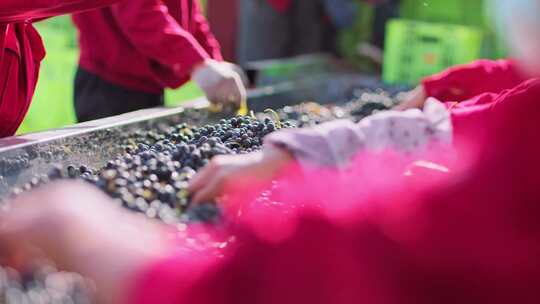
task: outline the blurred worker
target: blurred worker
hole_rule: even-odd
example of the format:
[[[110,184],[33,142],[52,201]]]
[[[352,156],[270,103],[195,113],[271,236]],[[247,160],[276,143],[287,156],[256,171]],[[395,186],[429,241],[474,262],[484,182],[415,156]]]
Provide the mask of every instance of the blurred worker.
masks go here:
[[[337,54],[337,43],[338,31],[351,27],[357,19],[359,10],[358,4],[359,0],[315,0],[311,1],[297,0],[240,0],[240,15],[237,57],[241,65],[251,61],[291,57],[304,54],[327,52]],[[362,0],[375,6],[373,42],[377,47],[381,47],[387,19],[391,16],[395,16],[398,5],[397,0]]]
[[[258,60],[282,58],[305,54],[323,52],[335,52],[335,40],[338,26],[346,26],[351,24],[356,16],[356,9],[352,0],[342,0],[336,1],[322,0],[240,0],[240,19],[237,58],[241,64]],[[333,18],[328,18],[329,12]]]
[[[473,115],[476,124],[466,124],[472,137],[479,128],[491,130],[473,138],[469,145],[456,145],[459,155],[469,155],[460,164],[450,163],[448,169],[435,178],[422,176],[402,176],[402,166],[408,161],[395,154],[377,156],[361,155],[345,174],[325,168],[288,176],[288,183],[281,183],[280,197],[293,200],[266,208],[260,202],[242,213],[245,218],[223,229],[235,236],[232,243],[214,243],[211,228],[207,228],[199,239],[193,232],[164,228],[117,208],[97,191],[77,184],[60,184],[22,196],[12,204],[11,213],[0,215],[0,244],[15,256],[31,252],[28,248],[37,248],[53,259],[64,269],[77,271],[96,281],[99,303],[368,303],[538,303],[540,235],[539,206],[540,136],[537,131],[540,118],[540,79],[531,79],[505,92],[484,94],[479,97],[491,105]],[[299,155],[279,146],[268,146],[263,152],[241,156],[222,157],[206,169],[207,180],[218,186],[230,176],[259,181],[272,176],[259,174],[265,169],[289,171],[283,166]],[[507,19],[503,13],[499,19],[514,28],[526,24],[535,49],[540,46],[540,24],[536,24],[540,13],[540,0],[530,1],[513,1],[509,11],[528,17]],[[533,64],[536,76],[540,75],[539,53],[523,52],[518,57],[520,62]],[[196,240],[211,242],[215,246],[201,247]],[[177,243],[170,240],[173,235],[179,236]],[[493,1],[498,6],[507,0]]]
[[[75,107],[78,121],[86,121],[116,115],[136,110],[164,105],[164,88],[177,88],[192,79],[199,85],[210,101],[217,103],[239,103],[245,96],[245,89],[238,68],[231,64],[223,62],[218,43],[212,34],[205,18],[202,14],[198,0],[132,0],[122,2],[110,7],[74,15],[73,19],[79,30],[81,54],[79,66],[75,81]]]
[[[2,0],[0,4],[0,137],[14,135],[27,112],[34,93],[38,78],[40,63],[45,55],[44,47],[39,35],[32,25],[33,21],[53,16],[101,7],[119,1],[117,0],[80,0],[76,1],[70,0],[41,1],[35,0],[22,1],[17,0]]]

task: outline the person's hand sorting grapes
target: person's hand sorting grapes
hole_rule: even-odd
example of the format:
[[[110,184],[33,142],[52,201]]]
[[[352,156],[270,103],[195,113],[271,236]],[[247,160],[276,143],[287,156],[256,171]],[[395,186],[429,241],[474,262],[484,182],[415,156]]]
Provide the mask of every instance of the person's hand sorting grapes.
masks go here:
[[[233,64],[225,62],[220,62],[213,60],[207,60],[196,66],[192,74],[192,78],[199,87],[203,90],[209,101],[218,104],[233,104],[240,105],[241,102],[246,99],[246,94],[245,81],[242,69]]]
[[[217,156],[212,159],[209,165],[202,169],[194,178],[190,184],[189,190],[192,194],[192,202],[199,203],[211,201],[218,197],[226,191],[234,190],[236,188],[240,189],[246,186],[252,186],[258,183],[265,183],[272,180],[278,172],[292,162],[293,158],[291,154],[285,150],[267,145],[262,151],[249,154],[237,155],[229,155]]]
[[[428,149],[450,145],[452,137],[452,127],[449,113],[443,104],[434,99],[426,101],[423,111],[416,109],[410,109],[406,111],[391,111],[381,112],[366,118],[357,124],[347,120],[342,120],[321,124],[313,128],[295,129],[284,129],[273,133],[264,138],[265,146],[261,152],[229,156],[217,156],[193,178],[189,189],[194,203],[208,202],[228,192],[238,193],[245,189],[252,189],[260,183],[266,183],[272,180],[280,171],[295,159],[303,169],[332,168],[339,170],[346,168],[357,154],[362,151],[376,153],[383,152],[389,149],[410,156],[424,152]]]

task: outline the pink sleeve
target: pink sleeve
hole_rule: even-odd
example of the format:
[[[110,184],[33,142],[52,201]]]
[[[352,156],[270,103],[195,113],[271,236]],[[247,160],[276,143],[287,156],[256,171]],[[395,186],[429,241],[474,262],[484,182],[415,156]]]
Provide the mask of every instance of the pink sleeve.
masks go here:
[[[181,27],[178,23],[169,13],[167,6],[161,0],[129,0],[113,6],[113,12],[120,26],[127,37],[136,47],[139,51],[174,73],[179,77],[184,77],[189,76],[195,65],[211,57],[208,53],[199,43],[193,35]]]
[[[357,152],[365,147],[365,136],[359,130],[358,126],[351,121],[347,120],[339,120],[326,123],[310,128],[284,130],[268,135],[264,140],[265,144],[279,147],[288,150],[304,167],[316,165],[317,166],[344,166]]]
[[[121,1],[119,0],[2,0],[0,3],[0,23],[8,23],[19,22],[31,19],[40,19],[58,15],[66,14],[103,7]]]
[[[276,146],[288,150],[302,166],[305,170],[316,167],[346,168],[355,155],[362,151],[368,151],[374,153],[379,153],[390,150],[410,156],[423,153],[435,146],[447,146],[451,145],[452,131],[450,113],[441,102],[431,99],[425,103],[424,110],[410,109],[406,111],[382,111],[365,118],[356,124],[348,120],[340,120],[321,124],[311,128],[295,129],[287,129],[271,134],[265,138],[265,144]]]
[[[191,18],[195,25],[193,32],[193,36],[212,58],[219,61],[223,60],[220,44],[219,43],[211,31],[209,24],[205,16],[202,14],[199,2],[198,0],[194,0],[193,2],[192,14]]]
[[[480,60],[469,64],[457,66],[423,80],[422,83],[429,97],[433,97],[445,102],[460,102],[466,100],[483,93],[498,93],[506,89],[510,89],[518,85],[527,79],[522,76],[515,63],[511,60],[500,60],[496,61],[486,60]]]

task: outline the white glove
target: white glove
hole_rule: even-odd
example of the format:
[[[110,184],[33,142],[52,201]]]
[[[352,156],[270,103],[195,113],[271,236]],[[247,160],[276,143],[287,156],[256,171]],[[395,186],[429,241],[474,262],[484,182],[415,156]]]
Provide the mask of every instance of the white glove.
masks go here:
[[[209,101],[213,103],[226,104],[228,103],[239,104],[246,98],[246,89],[243,82],[242,77],[236,69],[235,65],[229,63],[212,60],[206,60],[205,62],[196,67],[192,73],[192,80],[195,81],[204,92]]]

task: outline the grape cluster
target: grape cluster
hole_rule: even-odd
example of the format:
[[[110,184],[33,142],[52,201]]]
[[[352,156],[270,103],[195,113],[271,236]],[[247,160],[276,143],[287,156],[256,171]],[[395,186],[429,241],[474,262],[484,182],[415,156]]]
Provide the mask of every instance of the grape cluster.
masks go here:
[[[390,109],[399,103],[399,101],[403,98],[402,93],[394,93],[380,89],[374,90],[364,90],[355,91],[352,95],[356,96],[348,102],[343,104],[334,104],[332,103],[323,105],[313,102],[307,102],[292,106],[286,106],[276,111],[281,120],[289,122],[292,126],[300,128],[313,126],[322,123],[338,119],[349,119],[356,122],[376,112]]]
[[[17,157],[6,159],[0,159],[0,176],[4,176],[9,175],[13,172],[14,172],[22,168],[28,168],[29,166],[29,159],[23,156],[17,156]]]

